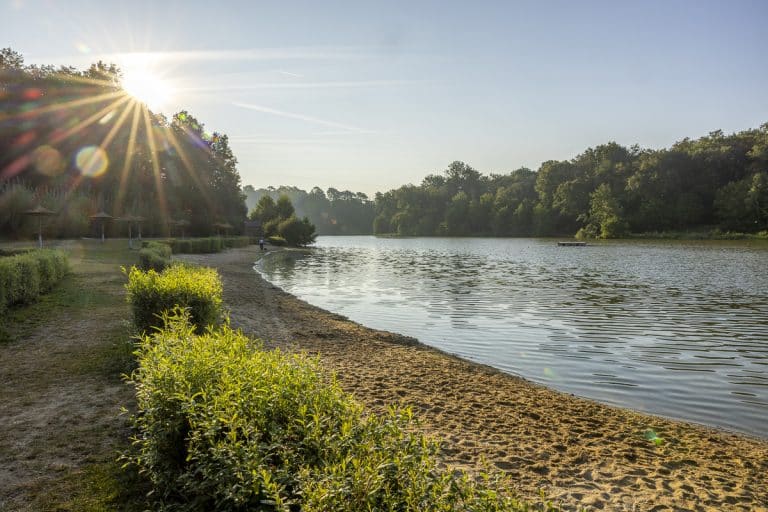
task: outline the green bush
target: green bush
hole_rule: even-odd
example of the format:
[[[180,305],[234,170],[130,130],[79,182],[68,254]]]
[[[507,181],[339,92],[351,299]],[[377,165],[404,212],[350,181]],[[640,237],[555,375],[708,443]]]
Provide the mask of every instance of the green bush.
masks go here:
[[[69,272],[68,258],[62,251],[48,250],[35,250],[0,258],[0,312],[12,305],[32,302],[37,300],[41,294],[48,292],[54,286]]]
[[[225,248],[237,248],[246,247],[249,245],[253,244],[250,237],[246,236],[234,236],[230,237],[226,237],[222,239]]]
[[[279,235],[285,239],[287,244],[294,246],[304,246],[314,243],[316,238],[315,227],[306,216],[300,220],[294,215],[281,221],[277,228]]]
[[[171,264],[171,247],[165,243],[152,241],[142,243],[142,248],[139,252],[139,265],[142,270],[149,270],[162,271]]]
[[[222,239],[218,237],[210,237],[206,238],[174,239],[169,241],[173,254],[180,254],[185,253],[189,254],[212,253],[220,252],[224,247]]]
[[[286,239],[280,236],[274,235],[276,236],[271,236],[267,238],[267,240],[271,245],[278,246],[284,246],[287,244]]]
[[[197,336],[186,312],[178,310],[165,320],[165,328],[141,340],[137,354],[139,366],[130,376],[137,393],[137,413],[132,419],[136,432],[132,451],[124,457],[152,480],[159,509],[169,510],[277,510],[281,511],[438,510],[534,510],[505,493],[509,482],[485,476],[476,481],[439,467],[436,444],[413,430],[410,411],[391,411],[381,416],[368,414],[332,380],[322,375],[317,361],[303,355],[261,350],[261,345],[226,326]],[[538,510],[554,510],[545,504]]]
[[[218,324],[222,313],[222,284],[215,269],[174,264],[159,273],[153,270],[143,271],[135,267],[128,270],[127,299],[132,309],[134,322],[139,332],[149,332],[153,327],[158,328],[162,327],[161,314],[178,306],[188,309],[192,321],[200,333],[208,326]]]

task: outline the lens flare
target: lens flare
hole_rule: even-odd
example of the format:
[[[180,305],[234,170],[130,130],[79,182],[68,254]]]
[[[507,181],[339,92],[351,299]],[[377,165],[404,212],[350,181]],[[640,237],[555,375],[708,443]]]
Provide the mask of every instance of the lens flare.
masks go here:
[[[644,435],[646,440],[650,441],[652,443],[657,446],[663,445],[664,439],[658,436],[658,434],[652,429],[646,430]]]
[[[101,176],[106,172],[109,162],[107,154],[101,147],[95,146],[86,146],[78,151],[75,158],[75,164],[83,176],[93,178]]]
[[[42,145],[35,149],[32,154],[32,161],[38,173],[51,177],[58,175],[63,171],[63,161],[58,150],[48,145]]]
[[[80,42],[79,42],[75,44],[75,47],[80,53],[85,54],[90,54],[92,50],[91,49],[87,44]]]

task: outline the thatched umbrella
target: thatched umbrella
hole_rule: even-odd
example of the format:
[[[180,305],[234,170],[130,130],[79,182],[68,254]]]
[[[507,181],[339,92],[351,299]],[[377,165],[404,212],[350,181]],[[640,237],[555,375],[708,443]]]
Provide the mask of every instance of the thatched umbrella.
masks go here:
[[[221,236],[221,232],[222,228],[225,232],[225,236],[226,235],[228,230],[233,228],[232,224],[226,223],[215,223],[211,225],[216,228],[217,228],[218,232],[218,236]]]
[[[101,238],[102,244],[105,240],[105,236],[104,229],[106,220],[114,218],[112,216],[103,211],[102,211],[90,216],[90,218],[96,220],[96,219],[100,220],[101,228]]]
[[[52,216],[57,214],[39,204],[37,207],[31,210],[24,211],[24,214],[32,216],[37,217],[38,221],[38,235],[39,247],[42,248],[43,247],[42,234],[42,223],[43,217],[47,217]]]
[[[131,215],[125,215],[114,220],[121,222],[125,222],[128,224],[129,246],[132,250],[132,223],[136,222],[139,223],[145,219],[143,217]],[[140,223],[139,228],[140,230]]]
[[[190,225],[190,222],[184,219],[180,219],[182,220],[170,220],[169,223],[170,225],[175,226],[181,228],[182,239],[185,238],[184,233],[184,229],[185,227]]]

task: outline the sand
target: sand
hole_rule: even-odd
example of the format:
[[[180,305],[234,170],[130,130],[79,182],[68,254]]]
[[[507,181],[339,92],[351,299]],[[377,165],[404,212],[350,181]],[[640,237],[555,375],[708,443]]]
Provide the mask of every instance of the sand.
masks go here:
[[[558,392],[482,365],[463,360],[420,344],[417,340],[392,333],[370,329],[306,303],[269,284],[252,270],[252,263],[261,256],[257,247],[210,255],[183,256],[188,260],[218,268],[224,282],[224,296],[233,325],[273,346],[292,351],[304,351],[319,356],[324,367],[336,373],[341,386],[369,408],[379,410],[393,404],[411,405],[423,430],[443,442],[442,456],[445,463],[474,471],[485,465],[512,475],[521,496],[537,500],[541,489],[546,497],[568,509],[632,511],[725,510],[768,511],[768,441],[617,408]],[[651,430],[663,441],[648,439]]]

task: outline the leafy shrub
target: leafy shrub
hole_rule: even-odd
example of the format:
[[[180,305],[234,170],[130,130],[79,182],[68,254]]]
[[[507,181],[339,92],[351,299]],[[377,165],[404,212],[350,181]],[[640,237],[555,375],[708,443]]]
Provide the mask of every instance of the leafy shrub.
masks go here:
[[[153,242],[143,242],[142,247],[139,252],[139,265],[142,270],[151,270],[161,271],[171,265],[171,247],[164,243],[151,241]]]
[[[221,238],[217,237],[208,237],[208,238],[174,239],[169,241],[173,254],[180,254],[185,253],[190,254],[213,253],[220,252],[224,246]]]
[[[294,246],[302,246],[314,243],[316,238],[315,227],[306,216],[301,221],[294,215],[282,221],[281,221],[277,228],[278,234],[285,239],[287,244]]]
[[[226,237],[222,239],[225,248],[237,248],[246,247],[252,244],[251,238],[247,236],[234,236],[232,237]]]
[[[68,260],[65,254],[60,251],[50,250],[35,250],[0,258],[0,311],[12,305],[32,302],[37,300],[41,294],[48,292],[54,286],[69,272]]]
[[[278,246],[284,246],[288,243],[287,242],[283,237],[275,235],[276,236],[271,236],[267,238],[267,240],[271,245]]]
[[[186,312],[178,310],[165,319],[165,328],[141,340],[137,353],[139,366],[130,376],[137,393],[137,414],[132,418],[136,433],[133,450],[124,457],[152,480],[160,507],[166,510],[300,510],[304,511],[413,510],[534,510],[505,493],[508,482],[485,476],[476,481],[440,468],[436,457],[437,445],[412,429],[410,411],[390,411],[382,416],[370,415],[333,381],[322,375],[317,361],[302,355],[261,350],[261,345],[226,326],[197,336]],[[545,504],[540,510],[554,510]]]
[[[198,331],[202,332],[207,326],[217,324],[220,319],[222,311],[222,284],[215,269],[174,264],[159,273],[154,270],[143,271],[135,267],[128,270],[127,299],[132,309],[135,324],[139,332],[147,332],[153,327],[162,327],[161,314],[177,306],[188,308],[191,319]]]

